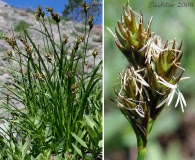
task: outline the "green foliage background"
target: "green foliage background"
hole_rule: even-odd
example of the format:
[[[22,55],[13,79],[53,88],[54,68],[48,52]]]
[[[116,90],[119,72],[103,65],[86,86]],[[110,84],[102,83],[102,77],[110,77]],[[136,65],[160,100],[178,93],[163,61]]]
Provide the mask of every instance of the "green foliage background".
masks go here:
[[[155,123],[149,141],[146,160],[164,159],[169,160],[177,160],[182,159],[183,151],[182,153],[181,139],[176,139],[171,141],[166,152],[164,154],[162,147],[157,139],[160,136],[174,134],[177,130],[182,120],[185,120],[194,115],[195,115],[195,111],[194,107],[195,102],[194,98],[195,94],[194,92],[195,88],[194,82],[195,78],[194,72],[195,68],[194,59],[195,61],[195,28],[194,30],[195,22],[195,1],[166,0],[166,1],[159,0],[151,1],[157,3],[166,3],[177,4],[173,7],[153,7],[149,8],[149,0],[144,1],[140,0],[130,0],[130,6],[138,13],[143,12],[145,26],[146,28],[152,15],[153,17],[153,21],[151,26],[151,30],[161,37],[163,45],[168,40],[172,40],[176,37],[178,45],[182,40],[183,44],[182,51],[184,52],[182,60],[182,65],[186,70],[183,76],[188,76],[192,78],[179,82],[180,89],[187,101],[187,106],[184,114],[183,114],[179,105],[176,109],[174,107],[175,103],[173,102],[170,107],[165,107],[165,109]],[[116,0],[104,0],[104,22],[105,26],[104,35],[105,36],[104,43],[104,103],[105,109],[104,130],[105,160],[111,160],[114,155],[121,149],[131,149],[136,147],[136,141],[135,136],[128,122],[120,112],[116,105],[109,99],[115,97],[114,90],[114,84],[119,82],[117,78],[119,71],[123,70],[128,64],[125,58],[115,45],[113,36],[110,33],[105,27],[109,27],[114,32],[117,22],[122,14],[122,10],[123,4],[126,4],[127,0],[121,0],[120,2]],[[193,3],[193,7],[177,7],[179,2],[188,2]]]

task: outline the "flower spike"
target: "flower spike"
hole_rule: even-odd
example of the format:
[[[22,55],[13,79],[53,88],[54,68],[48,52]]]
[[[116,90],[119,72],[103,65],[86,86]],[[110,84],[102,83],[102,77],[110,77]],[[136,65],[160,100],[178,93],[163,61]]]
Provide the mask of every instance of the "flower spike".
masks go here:
[[[114,36],[116,45],[122,53],[128,59],[129,64],[124,71],[119,74],[120,84],[121,87],[119,91],[115,91],[117,98],[117,102],[118,107],[131,124],[136,134],[137,138],[138,149],[146,147],[148,136],[152,128],[154,122],[165,106],[171,104],[175,94],[177,94],[177,100],[175,106],[176,107],[180,104],[183,113],[187,105],[183,95],[179,90],[178,82],[187,78],[182,78],[182,75],[185,70],[180,66],[183,53],[181,52],[182,43],[177,47],[176,39],[169,41],[162,45],[160,36],[158,36],[151,32],[152,17],[149,22],[147,28],[144,28],[144,20],[142,12],[140,15],[133,11],[128,2],[123,8],[123,14],[121,20],[117,22],[118,26],[115,31],[115,35],[108,27],[109,32]],[[139,22],[136,21],[138,16]]]

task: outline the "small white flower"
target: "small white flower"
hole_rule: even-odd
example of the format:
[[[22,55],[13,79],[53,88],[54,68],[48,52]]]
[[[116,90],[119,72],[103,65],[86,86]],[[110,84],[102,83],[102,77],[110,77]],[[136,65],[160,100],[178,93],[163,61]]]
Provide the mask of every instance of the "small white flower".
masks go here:
[[[159,103],[156,108],[160,108],[162,106],[168,101],[168,96],[166,99],[162,100],[163,101]]]
[[[167,102],[168,107],[171,103],[176,92],[177,96],[178,94],[177,100],[175,106],[176,107],[177,107],[179,103],[180,102],[181,107],[183,113],[184,111],[184,106],[186,107],[187,105],[185,100],[183,94],[179,91],[178,86],[177,84],[174,85],[169,83],[162,78],[163,77],[158,76],[159,80],[158,82],[164,85],[169,88],[171,88],[171,91],[166,99],[165,99],[156,107],[158,108],[165,104]],[[182,79],[187,79],[190,77],[185,77]]]
[[[113,38],[117,38],[117,36],[112,32],[110,28],[107,27],[108,31],[115,37]]]
[[[177,84],[174,85],[169,83],[161,77],[159,76],[157,77],[159,78],[158,82],[166,86],[166,87],[174,89],[177,88]]]
[[[172,101],[173,98],[175,93],[175,89],[172,89],[168,96],[168,105],[167,103],[168,107]]]
[[[145,46],[140,49],[139,52],[141,52],[145,50],[146,48],[147,50],[145,52],[145,56],[146,58],[145,63],[151,63],[152,56],[153,57],[158,57],[160,53],[164,51],[165,50],[160,48],[161,46],[160,47],[161,43],[159,41],[161,40],[158,40],[159,43],[155,44],[157,43],[154,42],[156,38],[157,40],[159,36],[154,36],[154,39],[153,37],[149,38]]]
[[[186,108],[187,105],[182,93],[178,90],[178,93],[176,92],[178,95],[177,101],[176,102],[175,106],[176,108],[178,104],[180,101],[181,109],[182,107],[182,112],[184,112],[184,107],[182,106],[185,106]]]
[[[143,70],[139,70],[137,71],[133,70],[134,75],[137,76],[137,79],[135,79],[143,85],[149,87],[149,85],[140,74],[137,73]]]

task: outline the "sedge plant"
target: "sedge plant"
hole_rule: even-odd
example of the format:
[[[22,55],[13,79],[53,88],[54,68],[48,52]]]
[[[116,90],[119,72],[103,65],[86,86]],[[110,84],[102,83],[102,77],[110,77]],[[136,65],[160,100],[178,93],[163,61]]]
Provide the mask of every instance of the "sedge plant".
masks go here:
[[[108,29],[114,36],[116,45],[129,62],[129,64],[124,71],[121,72],[119,76],[120,82],[120,89],[115,91],[117,98],[117,102],[118,107],[130,123],[136,135],[138,152],[137,160],[144,160],[146,155],[146,148],[149,136],[151,132],[154,122],[165,107],[170,105],[175,94],[178,96],[175,106],[176,108],[180,102],[182,112],[186,106],[186,102],[183,95],[179,90],[178,85],[179,81],[188,78],[186,77],[181,78],[185,69],[180,66],[182,55],[181,49],[182,43],[177,47],[176,39],[169,41],[162,45],[160,36],[158,36],[151,32],[150,27],[152,20],[152,18],[147,27],[148,28],[144,28],[143,14],[140,15],[134,12],[127,2],[123,9],[123,14],[120,22],[118,20],[118,26],[115,31],[116,34],[112,33],[108,27]],[[136,17],[137,15],[139,19],[138,23]]]
[[[89,54],[87,49],[90,32],[93,27],[93,17],[87,14],[90,7],[84,1],[83,6],[85,14],[85,29],[82,36],[77,37],[73,45],[68,45],[68,36],[62,36],[60,28],[60,16],[54,12],[53,8],[45,7],[52,17],[46,21],[45,13],[39,5],[35,13],[35,17],[40,25],[40,29],[34,28],[29,28],[42,35],[43,47],[35,42],[32,38],[27,29],[23,29],[23,36],[15,36],[14,31],[12,36],[5,36],[5,41],[11,46],[10,50],[6,51],[4,57],[10,61],[6,63],[2,60],[8,72],[13,78],[7,83],[1,83],[1,91],[3,96],[1,99],[1,109],[4,109],[4,116],[0,119],[4,122],[4,127],[0,127],[0,159],[10,159],[8,160],[21,159],[25,160],[40,159],[63,159],[67,160],[76,159],[87,159],[87,157],[93,159],[100,157],[102,150],[102,105],[101,68],[102,62],[95,64],[97,53],[96,48],[91,55],[94,59],[94,68],[90,71],[86,72],[86,59]],[[59,42],[55,41],[54,36],[53,27],[57,27],[58,31]],[[23,48],[19,47],[18,43],[22,44]],[[52,19],[55,23],[49,21]]]

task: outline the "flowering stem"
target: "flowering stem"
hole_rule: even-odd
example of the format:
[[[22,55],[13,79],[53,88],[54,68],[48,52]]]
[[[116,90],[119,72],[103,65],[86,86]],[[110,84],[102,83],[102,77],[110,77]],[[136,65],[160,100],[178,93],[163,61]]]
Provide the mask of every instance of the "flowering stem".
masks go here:
[[[137,143],[138,153],[137,160],[144,160],[145,158],[146,152],[147,138],[146,139],[147,136],[143,138],[143,136],[141,136],[138,132],[134,132],[136,133]]]
[[[137,140],[138,153],[137,160],[144,160],[146,155],[146,149],[148,138],[152,129],[154,122],[152,119],[150,119],[147,127],[147,132],[146,130],[144,137],[141,133],[140,135],[141,132],[139,132],[135,131]]]
[[[182,43],[177,48],[176,40],[164,43],[166,44],[162,48],[161,40],[159,36],[153,34],[150,29],[151,21],[149,23],[147,29],[144,29],[143,14],[139,15],[139,23],[137,23],[134,12],[129,5],[129,0],[123,9],[123,15],[121,21],[118,21],[118,27],[116,28],[115,42],[117,46],[127,59],[129,61],[129,65],[123,73],[119,75],[121,82],[121,89],[116,94],[118,98],[118,106],[121,111],[129,121],[136,135],[137,141],[138,153],[137,160],[144,160],[146,153],[146,147],[149,135],[156,119],[167,104],[170,105],[171,102],[175,93],[179,94],[175,107],[180,102],[183,112],[183,106],[186,106],[186,102],[182,94],[178,89],[178,83],[185,69],[180,66],[182,55],[181,49]]]
[[[138,147],[138,153],[137,160],[144,160],[145,159],[146,151],[146,147],[142,148],[139,149]]]

